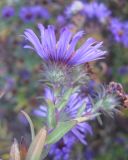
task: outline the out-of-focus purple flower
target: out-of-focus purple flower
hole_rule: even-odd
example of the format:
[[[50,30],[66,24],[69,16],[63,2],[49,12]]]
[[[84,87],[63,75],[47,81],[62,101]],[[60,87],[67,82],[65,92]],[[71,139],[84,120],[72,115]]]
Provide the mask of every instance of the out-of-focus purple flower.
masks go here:
[[[117,42],[121,43],[126,47],[128,47],[128,22],[123,22],[116,18],[112,18],[114,19],[111,19],[109,29],[112,34],[113,34],[114,38]]]
[[[123,24],[119,19],[115,18],[111,19],[111,20],[109,28],[113,35],[115,40],[118,42],[121,42],[122,40],[122,39],[124,32],[123,28]]]
[[[111,11],[102,3],[98,4],[97,3],[95,7],[97,12],[96,11],[96,16],[99,21],[102,22],[106,22],[104,21],[108,19],[107,18],[111,15]]]
[[[24,69],[20,71],[19,72],[20,79],[27,80],[31,79],[30,78],[30,72],[27,70]]]
[[[94,160],[94,154],[92,150],[88,148],[87,148],[85,152],[85,159],[88,160]]]
[[[67,17],[71,17],[72,15],[77,13],[83,10],[84,8],[84,3],[83,2],[79,0],[74,0],[76,1],[72,1],[74,2],[66,8],[65,13]]]
[[[128,66],[123,66],[118,69],[118,73],[121,75],[128,75]]]
[[[68,160],[70,159],[70,155],[72,150],[73,145],[76,143],[76,138],[71,135],[73,134],[69,133],[65,135],[60,141],[55,144],[52,145],[50,150],[49,155],[52,156],[53,160]]]
[[[41,18],[45,19],[49,19],[50,18],[50,14],[47,9],[41,6],[34,6],[32,7],[35,17],[35,18],[39,19],[43,19]]]
[[[19,113],[17,117],[20,122],[26,126],[30,125],[28,123],[28,122],[24,116],[25,115],[20,114]]]
[[[103,22],[104,23],[111,14],[111,11],[102,3],[92,2],[90,3],[86,3],[84,9],[84,11],[88,18],[96,18],[100,21],[98,22]]]
[[[27,6],[23,7],[20,9],[19,16],[20,17],[22,21],[27,22],[33,22],[35,20],[35,16],[34,11],[32,6]]]
[[[122,42],[125,47],[128,47],[128,21],[127,21],[123,23],[124,30],[123,39],[122,41],[124,42]]]
[[[95,17],[95,13],[96,11],[94,9],[94,2],[90,3],[86,3],[84,7],[84,11],[88,18],[94,18]]]
[[[90,102],[88,97],[82,99],[77,93],[74,93],[70,98],[67,104],[64,109],[58,112],[56,109],[56,112],[58,116],[58,120],[65,121],[66,121],[77,118],[77,114],[80,107],[84,104],[86,105],[86,109],[83,111],[82,115],[84,116],[89,113],[91,112],[91,107]],[[91,126],[87,123],[86,122],[82,122],[77,125],[71,130],[72,134],[80,140],[82,144],[87,144],[85,140],[85,135],[88,133],[92,134],[92,130]],[[47,110],[46,106],[40,106],[40,108],[36,110],[34,110],[34,114],[41,117],[41,116],[45,118],[47,115]],[[55,98],[53,94],[54,93],[50,91],[52,90],[47,87],[45,91],[45,97],[51,100],[55,103]],[[59,116],[58,114],[59,112]]]
[[[62,26],[64,26],[66,24],[66,20],[64,16],[63,15],[59,15],[59,17],[58,15],[56,21],[57,25]]]
[[[127,143],[127,139],[124,138],[126,137],[117,137],[114,139],[114,143],[115,142],[120,145],[124,145],[125,143],[126,141]]]
[[[7,92],[11,90],[15,87],[15,83],[17,83],[14,81],[16,80],[10,77],[6,77],[5,80],[6,81],[5,90]]]
[[[11,6],[6,6],[2,8],[2,16],[3,18],[7,18],[7,19],[13,16],[14,16],[15,12],[14,8]]]
[[[54,26],[49,25],[47,29],[45,29],[43,25],[39,24],[38,26],[40,30],[41,34],[41,42],[38,38],[34,32],[30,29],[26,29],[26,30],[24,33],[25,37],[28,41],[32,43],[33,47],[29,45],[23,46],[26,48],[32,49],[32,50],[36,51],[39,56],[47,63],[52,62],[50,63],[63,64],[69,66],[74,66],[82,64],[88,62],[104,58],[105,54],[106,56],[106,51],[101,50],[103,42],[98,42],[92,38],[88,38],[86,42],[78,49],[75,52],[75,48],[77,43],[83,35],[85,33],[82,31],[78,32],[72,37],[72,32],[70,31],[66,28],[62,30],[60,37],[58,41],[56,39]]]
[[[19,14],[20,18],[25,22],[32,22],[36,19],[49,19],[50,18],[50,14],[47,9],[41,6],[37,6],[39,5],[35,6],[32,6],[22,7]]]

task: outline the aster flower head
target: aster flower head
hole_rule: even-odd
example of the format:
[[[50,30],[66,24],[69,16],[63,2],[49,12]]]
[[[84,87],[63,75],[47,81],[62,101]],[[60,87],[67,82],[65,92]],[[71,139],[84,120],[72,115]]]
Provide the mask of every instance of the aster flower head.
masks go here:
[[[94,3],[94,2],[90,3],[86,3],[84,7],[84,11],[88,18],[94,18],[95,16]]]
[[[52,156],[53,160],[69,160],[70,158],[70,154],[71,156],[72,149],[76,142],[76,138],[71,135],[73,134],[68,134],[64,136],[60,141],[55,144],[52,145],[50,150],[49,155]]]
[[[19,16],[23,22],[33,22],[35,20],[35,16],[34,11],[32,6],[25,6],[21,8],[19,14]]]
[[[66,24],[66,20],[64,16],[65,15],[58,15],[56,21],[57,25],[60,26],[64,26]]]
[[[13,16],[14,16],[15,12],[14,8],[11,6],[6,6],[2,8],[2,16],[3,18],[7,18],[7,19]]]
[[[47,29],[42,25],[40,23],[38,26],[41,33],[41,40],[39,40],[39,39],[34,32],[30,29],[26,29],[25,33],[24,31],[25,38],[34,46],[26,45],[25,48],[29,48],[32,49],[37,52],[37,53],[47,64],[48,62],[55,63],[60,63],[71,67],[74,66],[82,64],[88,62],[104,58],[104,57],[107,52],[102,50],[102,46],[103,42],[98,42],[92,38],[88,38],[82,46],[76,50],[75,49],[76,45],[84,33],[83,31],[77,32],[72,38],[72,32],[70,31],[66,28],[62,30],[59,40],[56,40],[56,38],[54,26],[50,25],[49,25]]]
[[[50,18],[50,14],[47,9],[41,6],[40,6],[36,5],[38,6],[34,6],[32,7],[35,17],[38,19],[43,19],[41,18],[45,19],[49,19]]]
[[[124,34],[123,24],[119,19],[115,18],[114,18],[112,19],[111,19],[109,28],[113,35],[115,40],[118,42],[121,42],[122,40],[122,38]]]
[[[116,41],[123,44],[125,47],[128,47],[128,22],[126,22],[128,21],[124,22],[116,18],[112,18],[114,19],[111,19],[109,27],[109,29],[113,36],[115,40]]]
[[[124,22],[123,21],[124,32],[122,40],[123,45],[127,48],[128,46],[128,21]]]
[[[102,3],[98,4],[100,5],[96,4],[95,8],[96,6],[96,12],[97,10],[96,15],[97,19],[101,22],[106,22],[104,21],[108,19],[107,18],[111,15],[111,11]]]
[[[75,65],[76,66],[92,61],[104,58],[107,52],[102,50],[102,46],[103,42],[98,42],[94,39],[92,38],[88,38],[82,46],[76,50],[76,45],[82,37],[84,33],[85,32],[81,31],[77,32],[74,36],[72,36],[72,32],[67,28],[62,29],[58,41],[55,34],[55,30],[54,26],[50,25],[46,28],[41,24],[38,25],[38,26],[41,33],[41,38],[39,39],[34,32],[30,29],[26,29],[24,33],[24,35],[25,39],[29,41],[32,45],[33,46],[27,45],[23,47],[28,48],[33,50],[44,60],[43,67],[44,69],[42,74],[43,76],[44,81],[48,81],[52,84],[60,84],[69,83],[70,76],[69,72],[71,73],[72,67],[73,69]]]
[[[91,112],[92,105],[89,103],[91,103],[88,97],[82,99],[78,94],[79,93],[75,93],[70,96],[68,101],[64,108],[60,110],[59,108],[56,108],[56,114],[57,122],[70,121],[72,119],[73,119],[77,118],[79,109],[83,106],[81,105],[85,105],[85,108],[81,114],[83,116],[90,114]],[[82,143],[86,145],[87,143],[85,139],[85,137],[88,133],[92,134],[92,129],[90,125],[86,122],[83,122],[78,124],[73,128],[72,128],[70,132],[69,132],[72,136],[76,138]],[[37,116],[44,118],[46,118],[48,113],[48,109],[47,106],[43,105],[42,105],[37,109],[32,112]],[[53,92],[48,86],[45,90],[45,99],[50,99],[53,103],[57,105],[59,102],[58,100],[53,93]]]
[[[123,76],[126,75],[128,75],[128,66],[122,66],[118,69],[118,73]]]
[[[86,3],[84,9],[84,11],[88,18],[94,18],[98,19],[98,21],[102,23],[103,21],[103,24],[106,20],[111,14],[111,11],[102,3],[92,2],[90,3]]]

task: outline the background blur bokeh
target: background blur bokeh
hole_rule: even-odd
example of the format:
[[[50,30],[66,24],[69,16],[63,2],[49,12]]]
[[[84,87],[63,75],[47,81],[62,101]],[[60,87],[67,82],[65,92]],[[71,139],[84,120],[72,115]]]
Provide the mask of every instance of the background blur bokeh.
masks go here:
[[[65,26],[69,28],[74,33],[80,30],[84,30],[86,34],[85,38],[89,37],[93,37],[100,41],[104,41],[104,48],[108,51],[108,55],[106,59],[92,64],[92,68],[96,81],[105,84],[111,81],[115,81],[122,84],[126,92],[128,92],[128,0],[103,0],[91,1],[87,0],[79,1],[80,2],[73,6],[74,1],[68,0],[0,0],[0,90],[2,97],[0,101],[0,157],[4,160],[8,159],[8,155],[11,143],[15,136],[20,142],[23,136],[26,141],[26,145],[28,145],[30,141],[30,133],[28,125],[26,121],[20,112],[21,109],[25,109],[30,114],[37,130],[42,124],[42,120],[32,115],[32,111],[39,106],[40,102],[38,98],[42,93],[42,89],[39,85],[38,81],[40,76],[41,60],[37,55],[22,47],[27,43],[23,38],[23,33],[26,28],[31,28],[38,34],[37,24],[41,23],[45,25],[52,24],[56,25],[56,31]],[[72,159],[87,160],[128,160],[128,113],[127,108],[122,111],[126,114],[126,117],[117,114],[114,118],[108,117],[103,117],[103,125],[101,125],[96,121],[91,122],[93,129],[93,136],[87,136],[88,145],[84,146],[79,143],[73,147],[72,154]],[[98,3],[98,7],[92,3]]]

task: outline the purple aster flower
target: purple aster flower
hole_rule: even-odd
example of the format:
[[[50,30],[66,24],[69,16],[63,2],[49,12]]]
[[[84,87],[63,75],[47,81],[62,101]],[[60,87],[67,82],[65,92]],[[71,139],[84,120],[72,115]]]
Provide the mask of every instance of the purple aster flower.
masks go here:
[[[91,3],[86,3],[84,9],[84,11],[88,18],[97,18],[99,21],[100,22],[104,23],[109,16],[110,16],[111,12],[112,11],[108,10],[108,8],[102,3],[93,2]]]
[[[115,139],[114,137],[114,142],[118,143],[116,144],[124,145],[126,141],[127,143],[128,140],[126,139],[124,138],[126,137],[116,137]]]
[[[20,114],[19,113],[17,117],[19,121],[19,123],[20,121],[23,125],[28,126],[28,122],[24,116],[25,115]]]
[[[124,31],[122,42],[125,47],[128,47],[128,21],[127,21],[123,23]]]
[[[16,80],[10,77],[6,77],[5,79],[6,83],[4,90],[7,92],[11,90],[15,87],[16,82],[14,81]]]
[[[36,18],[39,19],[43,19],[41,18],[48,19],[50,18],[50,14],[47,9],[41,6],[33,6],[32,8]]]
[[[86,3],[84,7],[84,11],[88,18],[94,18],[95,17],[95,13],[96,11],[94,9],[94,2],[90,3]]]
[[[25,69],[19,71],[19,75],[20,79],[24,80],[25,81],[30,79],[30,75],[31,76],[29,71]]]
[[[50,150],[49,155],[52,156],[53,160],[68,160],[70,159],[70,155],[73,147],[76,142],[76,138],[71,135],[71,133],[69,133],[65,135],[60,141],[55,144],[52,145]]]
[[[19,16],[20,17],[22,21],[27,22],[33,22],[35,20],[35,16],[34,11],[32,6],[26,6],[28,7],[23,7],[20,9]]]
[[[99,21],[102,22],[106,22],[104,21],[108,19],[107,18],[111,15],[111,11],[102,3],[98,4],[95,4],[95,8],[97,12],[96,11],[96,16]]]
[[[87,148],[85,152],[85,154],[86,160],[94,160],[94,155],[93,151],[89,148]]]
[[[69,119],[75,119],[77,116],[78,110],[82,105],[83,104],[85,103],[86,107],[86,109],[82,114],[82,115],[86,115],[86,114],[88,115],[91,111],[92,105],[90,105],[90,101],[88,97],[84,98],[82,98],[76,93],[77,94],[73,94],[70,98],[68,103],[67,106],[63,112],[64,113],[65,113],[68,118],[69,116]],[[92,130],[90,125],[88,123],[84,122],[82,123],[80,123],[74,127],[71,131],[75,137],[77,137],[81,142],[82,143],[86,145],[87,144],[85,140],[85,135],[88,133],[92,134]]]
[[[53,157],[54,160],[69,160],[73,145],[76,144],[77,140],[79,140],[85,145],[87,144],[85,140],[85,138],[88,133],[92,134],[92,130],[91,126],[87,123],[85,122],[83,122],[78,124],[69,132],[60,140],[55,144],[52,145],[50,150],[49,155]],[[71,119],[75,119],[77,116],[78,110],[84,102],[85,104],[86,102],[86,108],[82,115],[85,115],[90,113],[91,112],[91,108],[89,99],[87,96],[85,99],[81,99],[79,95],[78,97],[78,93],[74,93],[69,99],[68,103],[67,104],[64,109],[60,110],[56,110],[58,120],[61,121],[67,121]],[[47,110],[46,106],[40,106],[40,108],[33,111],[34,115],[44,118],[46,118],[47,114]],[[57,100],[54,95],[51,89],[47,87],[45,90],[45,96],[46,100],[47,98],[51,100],[55,105],[57,102]],[[59,116],[58,114],[59,112]]]
[[[14,16],[15,12],[14,8],[11,6],[6,6],[2,8],[2,16],[3,18],[7,18],[7,19],[13,16]]]
[[[66,24],[66,20],[64,16],[63,15],[59,15],[59,17],[58,15],[56,21],[59,26],[64,26]]]
[[[55,31],[54,27],[50,25],[49,25],[47,29],[45,29],[43,25],[39,24],[38,26],[40,30],[41,34],[41,42],[38,38],[34,32],[30,29],[26,29],[26,30],[24,33],[25,37],[28,41],[32,43],[33,46],[27,45],[26,44],[25,48],[29,48],[37,52],[38,55],[46,62],[57,63],[55,64],[59,63],[64,64],[68,66],[74,66],[82,64],[88,62],[104,58],[106,51],[101,50],[103,42],[98,42],[92,38],[88,38],[86,42],[78,49],[75,52],[75,48],[77,43],[83,35],[85,33],[82,31],[78,32],[72,37],[72,32],[70,31],[66,28],[62,30],[59,40],[56,40]]]
[[[111,19],[111,20],[109,28],[113,35],[115,40],[118,42],[121,42],[122,41],[123,33],[124,35],[123,23],[119,20],[115,18]]]
[[[128,75],[128,66],[122,66],[118,69],[118,73],[121,75]]]
[[[126,47],[128,47],[128,22],[123,22],[116,18],[112,18],[114,19],[111,19],[109,29],[112,34],[113,34],[114,38],[117,42],[121,43]]]
[[[92,105],[90,105],[90,101],[88,97],[87,97],[83,99],[77,94],[79,93],[74,93],[69,99],[68,103],[67,104],[64,109],[60,110],[62,111],[56,110],[56,114],[58,119],[58,121],[66,121],[77,118],[77,114],[80,107],[85,103],[86,107],[85,112],[84,110],[82,114],[84,117],[87,113],[87,116],[91,111],[91,109]],[[92,130],[90,125],[88,123],[84,122],[77,124],[71,131],[72,135],[78,138],[81,142],[82,143],[86,145],[87,144],[85,140],[85,135],[88,133],[92,134]],[[46,106],[40,106],[40,108],[33,111],[34,114],[40,117],[42,117],[46,118],[47,114],[47,110]],[[47,87],[45,90],[45,96],[46,100],[47,98],[49,99],[56,104],[57,102],[56,98],[55,98],[53,93],[51,89]]]

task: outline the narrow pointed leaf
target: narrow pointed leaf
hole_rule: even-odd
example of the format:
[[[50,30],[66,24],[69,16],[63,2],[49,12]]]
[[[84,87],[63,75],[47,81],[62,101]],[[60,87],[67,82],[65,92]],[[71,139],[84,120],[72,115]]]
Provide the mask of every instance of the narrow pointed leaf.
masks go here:
[[[24,111],[22,111],[20,112],[24,115],[28,122],[30,126],[31,134],[32,141],[34,139],[35,135],[34,126],[32,121],[28,114]]]
[[[55,107],[51,100],[47,99],[46,100],[48,107],[48,113],[47,118],[48,122],[48,126],[51,130],[51,128],[55,128],[56,126],[56,118],[55,111]]]
[[[30,146],[26,157],[26,160],[41,160],[41,157],[45,143],[46,138],[47,134],[47,130],[44,128],[42,128],[35,137]]]
[[[11,147],[10,156],[9,160],[21,160],[20,157],[20,153],[18,143],[16,139],[14,139],[14,141]]]
[[[73,93],[79,88],[77,87],[75,88],[71,88],[69,89],[65,92],[61,101],[57,106],[58,109],[60,110],[64,108],[68,102],[69,99],[72,94]]]
[[[46,144],[52,144],[57,142],[58,141],[68,132],[75,126],[77,122],[74,120],[71,121],[61,122],[60,122],[56,128],[48,135],[46,142]]]
[[[77,116],[80,117],[85,110],[86,109],[86,105],[85,101],[79,109],[78,108]]]

